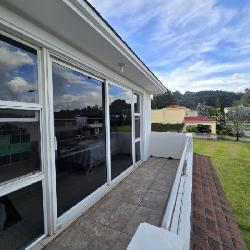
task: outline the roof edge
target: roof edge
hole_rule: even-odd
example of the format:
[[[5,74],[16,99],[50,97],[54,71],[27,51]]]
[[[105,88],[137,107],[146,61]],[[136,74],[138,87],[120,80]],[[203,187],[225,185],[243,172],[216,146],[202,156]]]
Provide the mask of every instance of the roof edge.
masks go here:
[[[65,4],[71,8],[86,21],[98,32],[107,40],[113,44],[116,48],[135,65],[139,68],[144,75],[163,93],[167,91],[167,89],[154,73],[150,69],[140,58],[129,46],[114,29],[101,15],[87,0],[62,0]],[[88,18],[83,11],[83,9],[88,12]],[[88,19],[92,17],[92,20]]]

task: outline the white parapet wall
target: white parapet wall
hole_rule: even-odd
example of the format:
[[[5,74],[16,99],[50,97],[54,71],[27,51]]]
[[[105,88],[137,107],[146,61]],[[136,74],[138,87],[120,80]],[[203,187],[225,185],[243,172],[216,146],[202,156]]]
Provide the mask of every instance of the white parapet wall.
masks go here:
[[[135,234],[127,249],[129,250],[140,249],[158,249],[171,250],[176,249],[185,250],[189,250],[190,246],[191,220],[190,222],[191,211],[192,176],[193,156],[193,143],[192,134],[188,133],[178,133],[156,132],[152,132],[151,135],[151,146],[150,144],[151,155],[157,157],[180,159],[179,165],[177,171],[166,206],[163,217],[161,228],[144,223],[140,225]]]
[[[151,156],[158,157],[162,157],[167,158],[171,157],[174,159],[180,159],[182,155],[184,148],[186,140],[186,135],[188,135],[184,133],[166,132],[151,132],[151,136],[150,147]]]

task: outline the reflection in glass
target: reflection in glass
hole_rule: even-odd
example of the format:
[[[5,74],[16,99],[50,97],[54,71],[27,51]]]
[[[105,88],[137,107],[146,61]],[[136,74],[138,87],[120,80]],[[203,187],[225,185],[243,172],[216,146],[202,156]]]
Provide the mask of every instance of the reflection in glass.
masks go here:
[[[0,96],[0,100],[12,101],[31,102],[38,102],[38,87],[37,64],[37,51],[27,46],[15,41],[0,34]]]
[[[131,91],[109,84],[109,96],[110,112],[111,142],[111,173],[112,179],[114,178],[124,171],[132,165],[132,131],[131,108]]]
[[[82,200],[101,186],[106,183],[106,163],[105,140],[105,121],[104,117],[105,113],[104,100],[104,83],[87,76],[83,74],[57,64],[53,62],[53,83],[55,130],[58,146],[56,154],[57,194],[57,215],[61,215]]]
[[[134,106],[134,113],[140,113],[140,96],[138,94],[134,93],[133,92]]]
[[[17,249],[23,249],[34,241],[42,235],[44,234],[43,209],[43,204],[42,187],[41,182],[39,182],[4,196],[0,198],[0,249],[8,250]]]
[[[140,138],[140,117],[136,116],[134,120],[135,120],[135,138]]]
[[[25,175],[32,172],[40,169],[40,142],[39,119],[39,111],[14,110],[10,109],[0,109],[0,182],[2,182]]]
[[[135,162],[137,162],[141,160],[141,154],[140,145],[140,141],[139,141],[135,143]]]

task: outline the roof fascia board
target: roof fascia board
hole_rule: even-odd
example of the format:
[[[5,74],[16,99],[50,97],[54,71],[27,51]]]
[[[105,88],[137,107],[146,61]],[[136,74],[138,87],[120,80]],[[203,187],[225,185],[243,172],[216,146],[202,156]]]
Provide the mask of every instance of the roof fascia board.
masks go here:
[[[122,39],[117,36],[114,32],[93,10],[85,1],[79,0],[62,0],[62,2],[72,9],[72,10],[82,18],[111,44],[125,57],[142,72],[145,76],[159,88],[162,93],[166,92],[166,88],[148,68],[138,58],[125,43]],[[85,15],[87,10],[88,16]],[[96,22],[98,25],[97,27]]]

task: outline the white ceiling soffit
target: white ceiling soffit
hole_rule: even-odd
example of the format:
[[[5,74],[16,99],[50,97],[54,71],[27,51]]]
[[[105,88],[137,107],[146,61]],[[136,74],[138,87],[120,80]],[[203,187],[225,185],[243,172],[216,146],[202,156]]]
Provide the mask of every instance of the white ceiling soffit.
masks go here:
[[[162,93],[166,91],[165,87],[157,78],[135,54],[119,36],[115,32],[101,16],[95,11],[91,5],[83,0],[11,0],[7,0],[5,5],[26,18],[69,44],[73,47],[81,51],[107,67],[143,88],[154,94]],[[118,63],[122,63],[125,65],[122,73]]]

